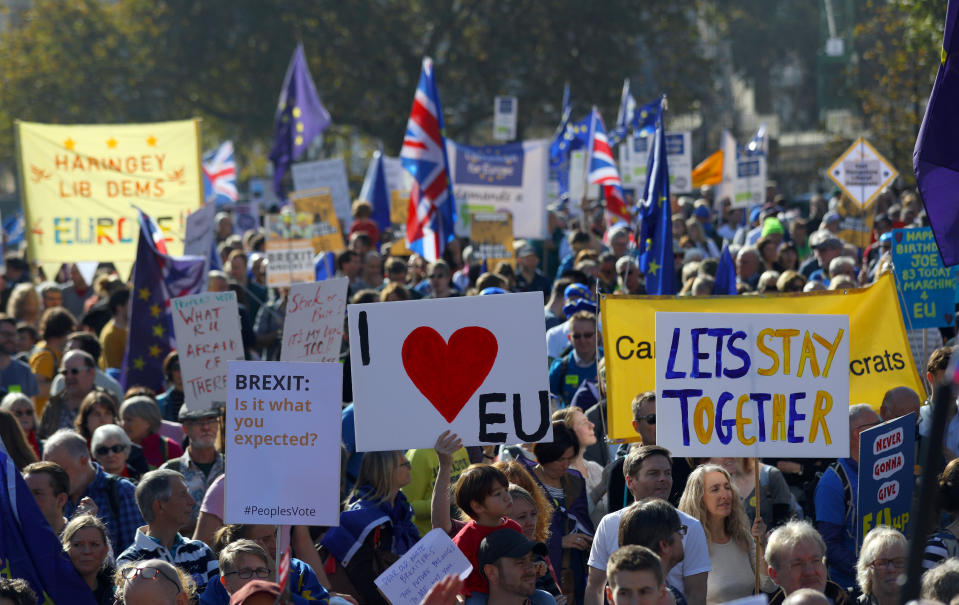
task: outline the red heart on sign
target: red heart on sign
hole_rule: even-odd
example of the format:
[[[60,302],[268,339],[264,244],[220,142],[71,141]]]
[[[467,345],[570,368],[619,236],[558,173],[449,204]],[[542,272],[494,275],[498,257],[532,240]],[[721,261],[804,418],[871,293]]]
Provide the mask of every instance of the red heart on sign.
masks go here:
[[[895,237],[897,243],[901,243],[901,242],[903,238],[903,232],[901,231],[895,231],[894,234],[894,239]]]
[[[417,388],[450,424],[487,377],[495,361],[498,351],[498,343],[493,333],[483,327],[471,326],[459,329],[451,335],[448,344],[437,331],[429,327],[418,327],[405,338],[402,349],[402,358],[405,371]]]

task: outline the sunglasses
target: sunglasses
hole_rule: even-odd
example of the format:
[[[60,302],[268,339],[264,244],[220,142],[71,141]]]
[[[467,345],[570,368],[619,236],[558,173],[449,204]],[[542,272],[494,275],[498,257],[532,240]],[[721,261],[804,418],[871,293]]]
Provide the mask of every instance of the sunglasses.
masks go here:
[[[61,370],[61,373],[65,375],[77,375],[87,370],[87,368],[83,367],[82,368],[78,367],[72,368],[65,368]]]
[[[259,567],[257,568],[245,568],[225,573],[224,576],[235,575],[242,579],[249,579],[253,577],[261,578],[268,578],[270,574],[270,570],[264,567]]]
[[[101,446],[96,448],[95,453],[98,456],[104,456],[112,452],[113,453],[118,454],[123,452],[127,449],[125,445],[121,444],[117,444],[112,446]]]
[[[180,584],[158,568],[154,567],[145,567],[139,568],[133,567],[129,567],[121,570],[121,575],[125,580],[130,581],[139,576],[145,579],[150,579],[157,580],[158,577],[162,577],[174,584],[178,590],[178,593],[182,591]]]
[[[640,422],[641,421],[645,421],[647,424],[654,425],[656,424],[656,414],[650,414],[643,416],[639,417]]]

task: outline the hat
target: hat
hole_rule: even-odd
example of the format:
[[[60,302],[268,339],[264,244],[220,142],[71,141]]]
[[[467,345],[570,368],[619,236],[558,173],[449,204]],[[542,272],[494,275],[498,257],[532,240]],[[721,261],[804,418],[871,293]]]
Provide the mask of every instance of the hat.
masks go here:
[[[696,248],[690,248],[685,250],[684,254],[683,263],[701,261],[704,259],[704,254],[700,249]]]
[[[251,597],[257,594],[264,593],[274,597],[279,597],[281,594],[280,586],[273,582],[269,582],[262,580],[253,580],[242,587],[231,596],[229,602],[230,605],[240,605],[244,603]]]
[[[839,213],[835,211],[830,211],[825,214],[823,218],[823,223],[827,223],[836,221],[837,223],[841,218]]]
[[[512,529],[501,529],[491,533],[483,539],[479,546],[477,559],[480,570],[487,564],[493,564],[502,557],[517,558],[523,557],[530,552],[543,556],[548,556],[547,546],[541,542],[532,542],[519,532]]]
[[[750,215],[750,223],[758,221],[760,217],[762,211],[762,207],[756,206],[751,210]]]
[[[809,245],[811,249],[822,248],[842,248],[842,241],[831,232],[825,229],[821,229],[814,232],[809,238]]]
[[[516,252],[516,257],[519,258],[529,256],[536,256],[536,252],[532,245],[526,244],[520,246]]]
[[[785,230],[780,220],[774,217],[767,217],[762,227],[761,236],[765,236],[771,233],[783,234]]]
[[[698,218],[708,219],[710,216],[710,211],[708,207],[704,205],[700,205],[695,207],[693,211],[693,215]]]
[[[188,408],[186,403],[183,403],[178,412],[178,420],[182,423],[191,420],[197,420],[205,418],[210,418],[219,417],[223,412],[222,408],[214,407],[198,410],[191,410]]]
[[[583,298],[591,299],[592,294],[589,288],[583,284],[577,283],[573,283],[566,287],[564,291],[564,297],[566,300]]]
[[[497,287],[488,287],[480,291],[479,295],[482,296],[500,294],[506,294],[506,291],[504,289]]]
[[[889,231],[884,233],[880,236],[879,241],[880,245],[887,244],[891,245],[893,237],[893,232]]]

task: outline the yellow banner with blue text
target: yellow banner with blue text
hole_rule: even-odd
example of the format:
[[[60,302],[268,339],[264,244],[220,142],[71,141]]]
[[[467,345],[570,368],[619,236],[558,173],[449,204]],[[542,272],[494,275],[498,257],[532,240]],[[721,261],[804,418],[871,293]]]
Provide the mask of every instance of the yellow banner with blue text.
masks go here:
[[[41,264],[81,261],[113,262],[124,265],[135,261],[138,232],[136,205],[152,217],[162,228],[170,254],[182,254],[186,217],[202,204],[202,172],[200,162],[198,120],[191,120],[142,124],[66,125],[17,122],[21,181],[30,258]]]
[[[913,362],[891,273],[885,274],[871,287],[842,291],[756,296],[689,297],[605,296],[600,300],[607,386],[609,437],[615,441],[638,441],[639,436],[632,426],[631,402],[638,393],[657,390],[656,341],[656,314],[664,312],[687,313],[691,322],[698,314],[705,320],[709,314],[775,314],[848,315],[848,404],[867,403],[878,409],[887,390],[897,386],[908,386],[924,397],[924,387]],[[763,368],[771,364],[775,343],[771,340],[764,343]],[[674,426],[657,426],[657,442],[661,431],[682,431],[682,423]],[[728,418],[713,419],[717,431]],[[727,414],[736,415],[736,405],[731,405]],[[800,344],[803,337],[800,333],[796,338]],[[662,347],[671,347],[670,342],[664,342]],[[795,365],[799,359],[797,355],[791,362]],[[697,402],[690,400],[693,411]],[[694,425],[692,439],[697,437]]]

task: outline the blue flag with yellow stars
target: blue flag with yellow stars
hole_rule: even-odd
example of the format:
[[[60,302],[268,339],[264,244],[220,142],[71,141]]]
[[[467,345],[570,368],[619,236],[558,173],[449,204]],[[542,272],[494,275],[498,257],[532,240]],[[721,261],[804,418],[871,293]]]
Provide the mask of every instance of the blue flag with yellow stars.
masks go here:
[[[640,269],[646,277],[646,293],[653,295],[674,295],[677,291],[677,282],[674,265],[669,179],[664,130],[663,105],[662,100],[656,111],[656,122],[652,153],[650,153],[647,166],[647,183],[639,211],[641,222],[641,235],[638,248]]]
[[[284,199],[282,180],[294,161],[299,158],[312,141],[324,131],[331,123],[330,115],[321,102],[309,71],[302,45],[297,45],[287,71],[279,99],[275,120],[275,134],[274,145],[269,157],[274,165],[274,191],[280,199]]]
[[[133,291],[131,296],[130,323],[122,367],[120,382],[124,390],[135,385],[146,386],[158,393],[165,391],[162,364],[167,355],[175,346],[170,305],[172,298],[199,293],[205,286],[206,258],[193,256],[173,257],[165,253],[164,234],[157,224],[146,214],[139,210],[140,230],[137,253],[132,275]]]

